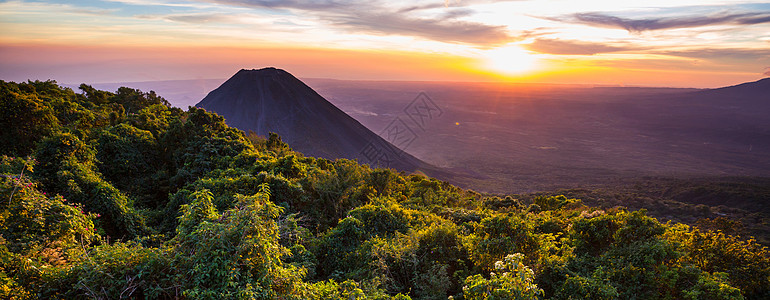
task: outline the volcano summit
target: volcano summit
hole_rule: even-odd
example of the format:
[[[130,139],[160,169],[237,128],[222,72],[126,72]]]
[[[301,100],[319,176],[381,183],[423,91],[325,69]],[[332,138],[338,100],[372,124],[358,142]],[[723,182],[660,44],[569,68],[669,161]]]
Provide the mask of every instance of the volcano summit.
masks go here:
[[[225,117],[227,124],[247,132],[250,130],[262,136],[267,136],[271,132],[276,133],[295,150],[310,156],[332,159],[342,158],[353,159],[375,166],[388,167],[407,172],[420,171],[432,176],[446,177],[447,173],[401,150],[373,132],[329,102],[308,86],[286,71],[274,68],[266,68],[257,70],[242,69],[216,89],[211,92],[195,106],[220,114]]]

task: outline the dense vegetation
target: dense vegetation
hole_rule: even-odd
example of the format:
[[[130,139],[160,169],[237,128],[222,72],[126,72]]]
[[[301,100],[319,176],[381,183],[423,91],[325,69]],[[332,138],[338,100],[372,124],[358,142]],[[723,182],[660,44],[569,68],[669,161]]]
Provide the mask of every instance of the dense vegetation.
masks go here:
[[[416,174],[403,174],[387,169],[375,169],[344,159],[334,161],[307,157],[290,149],[276,134],[263,138],[228,127],[220,116],[193,107],[186,111],[171,107],[160,96],[123,87],[113,94],[82,84],[80,94],[51,82],[0,83],[1,140],[0,185],[0,298],[111,298],[388,299],[705,299],[767,299],[770,295],[770,253],[752,240],[729,235],[714,226],[701,228],[675,223],[663,224],[639,210],[589,208],[581,200],[560,196],[515,197],[484,195]]]
[[[754,237],[761,244],[770,245],[770,178],[754,177],[724,177],[678,178],[644,177],[625,183],[614,184],[602,187],[558,190],[551,192],[540,192],[512,196],[529,202],[536,197],[562,195],[572,198],[580,198],[586,205],[604,208],[622,206],[632,209],[646,209],[649,215],[663,220],[696,225],[704,229],[717,229],[728,234]]]

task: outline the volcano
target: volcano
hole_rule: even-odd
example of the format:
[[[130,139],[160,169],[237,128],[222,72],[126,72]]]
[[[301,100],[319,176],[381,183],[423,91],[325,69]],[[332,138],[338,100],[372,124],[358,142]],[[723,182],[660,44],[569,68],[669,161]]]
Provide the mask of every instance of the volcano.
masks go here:
[[[407,153],[373,132],[335,106],[297,78],[284,70],[273,68],[265,68],[257,70],[242,69],[216,89],[210,93],[195,106],[215,112],[225,118],[228,125],[247,132],[252,131],[261,136],[266,136],[272,132],[276,133],[295,150],[309,156],[331,159],[343,158],[356,160],[374,167],[386,167],[407,172],[419,171],[438,178],[448,178],[451,173],[427,163]]]

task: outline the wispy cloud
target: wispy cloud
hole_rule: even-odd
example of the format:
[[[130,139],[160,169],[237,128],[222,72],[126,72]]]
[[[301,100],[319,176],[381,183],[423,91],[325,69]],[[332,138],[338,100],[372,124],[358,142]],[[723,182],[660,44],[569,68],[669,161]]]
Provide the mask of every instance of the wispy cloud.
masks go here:
[[[72,8],[67,11],[74,13],[89,15],[103,15],[115,13],[118,9],[107,9],[87,8]]]
[[[549,39],[538,38],[532,43],[525,46],[529,50],[541,53],[561,55],[592,55],[602,53],[607,53],[641,49],[641,48],[624,45],[621,46],[571,40]]]
[[[770,49],[754,49],[732,48],[700,48],[702,49],[679,50],[663,51],[657,53],[661,54],[682,57],[700,59],[704,59],[726,61],[752,61],[761,62],[770,60]]]
[[[14,13],[23,14],[38,13],[53,9],[60,13],[83,15],[99,15],[99,16],[112,14],[117,11],[117,9],[111,8],[107,9],[89,6],[82,6],[70,4],[35,2],[10,1],[4,2],[0,1],[0,12],[5,13]]]
[[[517,39],[508,33],[506,27],[462,20],[462,18],[472,15],[475,11],[465,8],[445,8],[429,17],[424,10],[444,8],[442,2],[440,6],[435,4],[406,6],[375,1],[366,2],[353,0],[303,1],[290,0],[286,1],[264,0],[210,0],[210,2],[247,7],[290,10],[313,15],[338,30],[359,33],[408,36],[443,42],[471,44],[484,47],[503,44]],[[420,11],[421,15],[414,15],[415,11]]]
[[[233,13],[215,12],[213,13],[202,13],[170,14],[137,15],[136,18],[151,20],[163,20],[173,22],[200,25],[210,24],[219,25],[228,25],[227,27],[241,28],[248,31],[248,28],[256,28],[253,26],[259,26],[259,28],[270,28],[271,32],[278,32],[285,33],[291,31],[297,31],[309,26],[295,22],[282,16],[265,15],[249,13]],[[227,32],[236,32],[232,28]]]
[[[764,71],[763,75],[768,76],[770,76],[770,67],[766,67],[768,68],[765,68],[765,73]]]
[[[396,11],[398,13],[408,13],[410,12],[423,10],[430,9],[443,8],[448,6],[444,3],[440,3],[436,2],[436,3],[425,4],[421,5],[413,5],[402,8]]]
[[[179,1],[153,0],[101,0],[103,1],[139,6],[164,6],[171,7],[194,8],[206,9],[214,7],[212,5],[204,4],[199,3],[201,2]]]
[[[222,4],[243,6],[250,7],[255,7],[279,9],[292,9],[318,11],[333,10],[348,8],[349,9],[355,9],[356,6],[365,4],[366,2],[347,1],[321,0],[310,0],[306,1],[288,0],[209,0],[205,2],[210,2]]]
[[[604,13],[593,12],[589,13],[577,13],[561,17],[546,19],[564,22],[584,24],[592,26],[624,29],[630,32],[637,32],[681,28],[690,28],[715,25],[752,25],[766,23],[770,23],[770,12],[734,13],[720,13],[708,15],[652,18],[642,18],[638,19],[626,18],[611,15]]]
[[[145,19],[159,19],[177,22],[197,24],[211,23],[218,22],[232,22],[235,17],[231,15],[227,15],[219,13],[205,13],[201,14],[184,14],[162,15],[139,15],[135,17]]]
[[[341,14],[324,16],[323,19],[342,29],[354,32],[414,36],[443,42],[476,44],[482,46],[504,44],[516,39],[507,33],[505,26],[493,26],[477,23],[445,19],[411,18],[394,14],[362,12],[354,14]]]

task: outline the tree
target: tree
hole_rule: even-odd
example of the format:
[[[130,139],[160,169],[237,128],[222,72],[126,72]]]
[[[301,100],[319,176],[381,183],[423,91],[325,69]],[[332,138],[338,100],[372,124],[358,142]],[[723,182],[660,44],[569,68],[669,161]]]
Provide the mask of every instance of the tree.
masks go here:
[[[54,114],[52,108],[39,99],[33,87],[30,92],[24,92],[16,84],[0,81],[0,129],[0,141],[0,153],[18,156],[25,156],[31,154],[36,142],[56,131],[59,125],[58,120]]]

